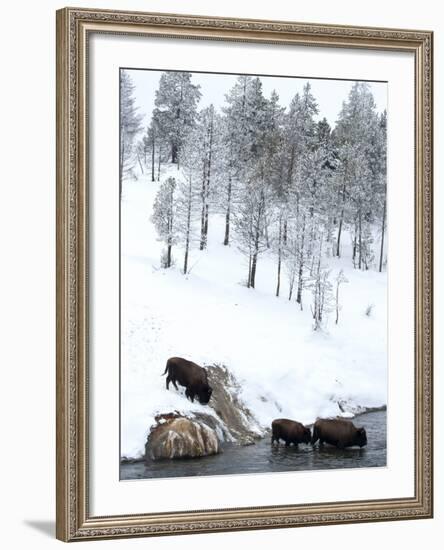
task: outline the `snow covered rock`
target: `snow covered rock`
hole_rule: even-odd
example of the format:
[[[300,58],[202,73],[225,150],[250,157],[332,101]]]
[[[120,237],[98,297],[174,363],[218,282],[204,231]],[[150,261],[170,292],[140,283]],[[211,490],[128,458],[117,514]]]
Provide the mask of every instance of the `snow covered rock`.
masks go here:
[[[220,446],[218,438],[215,431],[207,425],[202,422],[181,416],[165,415],[162,423],[157,424],[151,431],[148,437],[145,449],[145,457],[154,460],[166,458],[172,459],[175,458],[190,458],[206,456],[216,454],[220,452]]]
[[[362,414],[379,411],[386,410],[386,405],[384,404],[376,406],[364,406],[354,402],[352,398],[344,399],[332,399],[337,404],[340,411],[340,415],[339,416],[351,418]]]
[[[240,397],[240,387],[239,383],[233,374],[224,365],[213,365],[207,367],[209,381],[213,391],[209,405],[227,428],[233,440],[242,445],[252,444],[256,440],[264,436],[264,431],[252,413]]]
[[[151,429],[145,447],[145,457],[154,460],[165,458],[186,458],[200,457],[219,453],[223,442],[236,443],[242,445],[252,444],[264,435],[264,430],[260,427],[259,423],[240,397],[240,384],[234,376],[225,366],[217,365],[207,367],[209,380],[213,391],[209,406],[203,407],[185,412],[175,410],[169,413],[159,414],[155,417],[155,424]]]

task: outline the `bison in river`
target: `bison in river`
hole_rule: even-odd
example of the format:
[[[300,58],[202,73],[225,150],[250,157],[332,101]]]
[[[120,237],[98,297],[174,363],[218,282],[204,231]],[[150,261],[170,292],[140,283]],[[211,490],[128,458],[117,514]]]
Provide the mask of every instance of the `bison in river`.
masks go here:
[[[304,425],[296,421],[285,419],[275,419],[272,423],[272,435],[271,444],[273,445],[274,441],[277,441],[278,445],[281,438],[284,442],[287,447],[292,443],[296,446],[300,443],[310,443],[311,437],[310,429],[305,427]]]
[[[355,427],[352,422],[344,419],[317,419],[313,427],[313,435],[311,441],[312,445],[314,445],[318,439],[320,444],[327,443],[335,446],[341,449],[348,447],[355,446],[364,447],[367,443],[366,429],[362,427],[360,428]]]
[[[208,383],[208,379],[206,370],[195,363],[179,357],[168,358],[164,374],[168,373],[166,380],[166,387],[168,391],[170,382],[178,389],[177,383],[186,388],[185,394],[193,403],[196,396],[201,404],[208,404],[212,394],[212,389]]]

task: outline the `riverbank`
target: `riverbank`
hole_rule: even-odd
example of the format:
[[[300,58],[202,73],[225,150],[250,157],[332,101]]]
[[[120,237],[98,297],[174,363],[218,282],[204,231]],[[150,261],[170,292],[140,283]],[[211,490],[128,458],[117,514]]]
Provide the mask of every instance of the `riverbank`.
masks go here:
[[[127,480],[198,476],[227,475],[335,469],[341,468],[380,467],[386,466],[386,410],[360,414],[356,420],[355,425],[365,427],[369,444],[363,448],[351,448],[342,450],[326,445],[322,447],[301,444],[297,447],[278,445],[270,446],[270,437],[264,437],[252,445],[242,446],[228,443],[223,446],[223,452],[217,455],[199,458],[155,461],[138,461],[122,463],[120,470],[120,480]]]

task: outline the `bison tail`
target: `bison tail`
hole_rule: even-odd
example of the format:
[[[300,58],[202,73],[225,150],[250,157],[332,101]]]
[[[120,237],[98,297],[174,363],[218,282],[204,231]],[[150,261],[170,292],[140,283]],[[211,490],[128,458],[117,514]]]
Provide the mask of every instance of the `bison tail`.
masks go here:
[[[169,366],[169,361],[167,361],[165,370],[164,371],[161,375],[162,376],[163,376],[168,372],[170,365]]]

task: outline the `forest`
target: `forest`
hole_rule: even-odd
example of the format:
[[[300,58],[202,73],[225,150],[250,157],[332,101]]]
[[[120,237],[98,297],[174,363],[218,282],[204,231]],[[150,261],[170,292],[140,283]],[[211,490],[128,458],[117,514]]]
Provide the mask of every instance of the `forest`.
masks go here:
[[[134,95],[134,85],[129,71],[121,70],[120,87],[120,182],[136,179],[139,174],[158,184],[151,218],[163,247],[160,265],[165,269],[177,266],[187,275],[192,267],[190,260],[191,253],[205,253],[213,216],[224,217],[223,230],[218,238],[223,245],[236,247],[244,259],[245,273],[244,286],[254,290],[263,254],[272,255],[275,263],[275,279],[271,282],[275,296],[282,295],[282,277],[286,278],[286,297],[303,308],[304,294],[308,292],[314,330],[321,328],[326,314],[334,310],[337,324],[339,316],[339,287],[347,280],[342,270],[333,277],[327,259],[341,256],[345,238],[351,239],[353,269],[384,271],[386,263],[385,237],[386,231],[386,179],[387,111],[378,112],[370,87],[366,82],[354,82],[333,128],[321,113],[308,81],[287,105],[281,105],[276,91],[265,97],[260,77],[238,76],[234,86],[226,91],[224,105],[218,109],[211,104],[199,110],[202,93],[189,72],[165,72],[161,74],[149,123],[145,128]]]

